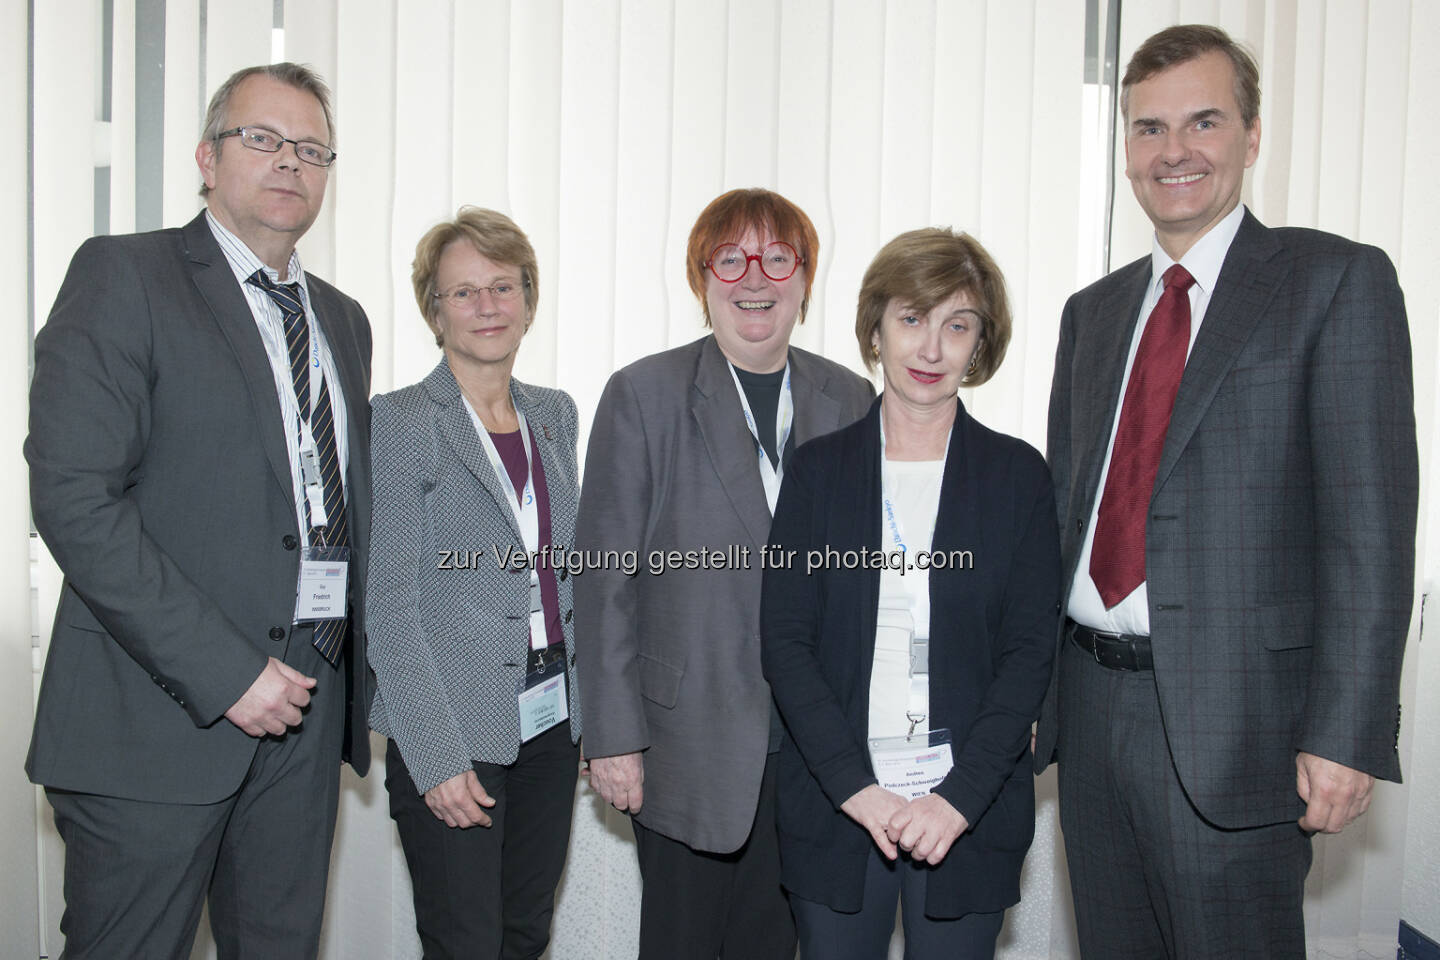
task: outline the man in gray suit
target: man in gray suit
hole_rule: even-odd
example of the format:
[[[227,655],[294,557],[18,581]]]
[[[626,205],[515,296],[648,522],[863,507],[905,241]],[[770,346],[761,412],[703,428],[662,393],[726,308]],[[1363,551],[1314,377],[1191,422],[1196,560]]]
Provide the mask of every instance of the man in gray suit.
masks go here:
[[[615,564],[584,571],[574,585],[579,680],[592,785],[618,809],[632,813],[643,883],[640,940],[641,960],[793,960],[796,934],[780,882],[775,821],[775,763],[782,733],[761,668],[759,630],[761,565],[781,476],[794,447],[863,416],[873,394],[869,383],[833,362],[789,345],[791,332],[808,304],[819,242],[814,226],[800,208],[770,190],[746,189],[726,192],[702,211],[687,244],[687,277],[714,335],[637,361],[614,374],[601,397],[588,446],[576,541],[591,556],[633,550],[641,571],[631,576]]]
[[[1400,666],[1411,607],[1418,482],[1407,320],[1393,267],[1381,251],[1313,230],[1265,228],[1239,202],[1244,171],[1256,160],[1260,142],[1258,73],[1252,58],[1215,27],[1181,26],[1157,33],[1138,48],[1122,82],[1127,175],[1156,232],[1153,252],[1074,295],[1065,308],[1051,398],[1048,450],[1061,520],[1068,618],[1037,742],[1036,771],[1058,757],[1061,815],[1083,955],[1100,959],[1304,957],[1303,892],[1314,831],[1338,832],[1368,807],[1374,778],[1399,780],[1396,746]]]
[[[65,847],[65,957],[188,957],[206,893],[220,957],[312,957],[318,945],[342,757],[363,775],[369,764],[361,600],[369,524],[368,390],[371,337],[360,305],[301,269],[294,247],[320,211],[335,151],[327,89],[317,75],[292,63],[240,70],[216,92],[196,154],[208,209],[183,228],[88,240],[75,255],[45,327],[37,334],[27,454],[35,524],[65,574],[26,770],[46,788]]]

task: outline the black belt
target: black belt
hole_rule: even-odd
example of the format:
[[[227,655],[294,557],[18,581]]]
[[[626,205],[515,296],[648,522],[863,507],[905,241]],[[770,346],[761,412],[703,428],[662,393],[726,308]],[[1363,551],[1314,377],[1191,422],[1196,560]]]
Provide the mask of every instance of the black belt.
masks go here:
[[[1131,672],[1153,670],[1153,658],[1150,638],[1096,631],[1072,621],[1067,621],[1067,632],[1077,647],[1091,655],[1098,664],[1110,669]]]

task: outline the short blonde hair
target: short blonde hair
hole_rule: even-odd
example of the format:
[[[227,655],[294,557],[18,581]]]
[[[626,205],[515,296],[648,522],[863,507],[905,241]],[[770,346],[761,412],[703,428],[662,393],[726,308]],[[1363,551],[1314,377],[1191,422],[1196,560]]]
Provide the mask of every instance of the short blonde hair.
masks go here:
[[[818,234],[811,220],[800,208],[778,193],[761,188],[734,189],[712,200],[701,213],[691,230],[687,246],[686,276],[690,287],[701,303],[705,326],[711,326],[706,295],[708,268],[704,265],[717,246],[737,240],[751,228],[761,232],[768,229],[775,239],[791,244],[798,254],[805,273],[805,289],[800,308],[800,322],[804,322],[810,299],[819,247]]]
[[[856,334],[862,359],[871,372],[877,367],[872,345],[885,311],[892,300],[899,300],[918,311],[927,312],[961,290],[969,296],[982,320],[979,343],[973,359],[974,369],[961,380],[968,387],[988,382],[1001,365],[1011,336],[1012,320],[1003,275],[991,256],[973,236],[947,228],[924,228],[900,234],[880,249],[865,272],[857,303]]]
[[[454,219],[437,224],[425,233],[418,243],[412,267],[412,284],[415,298],[422,315],[435,334],[437,345],[444,346],[435,322],[440,302],[436,297],[435,279],[440,259],[451,244],[458,241],[468,241],[478,253],[497,263],[515,266],[520,270],[527,315],[527,326],[534,318],[538,301],[538,265],[535,252],[527,236],[508,216],[493,210],[466,205],[459,208]]]

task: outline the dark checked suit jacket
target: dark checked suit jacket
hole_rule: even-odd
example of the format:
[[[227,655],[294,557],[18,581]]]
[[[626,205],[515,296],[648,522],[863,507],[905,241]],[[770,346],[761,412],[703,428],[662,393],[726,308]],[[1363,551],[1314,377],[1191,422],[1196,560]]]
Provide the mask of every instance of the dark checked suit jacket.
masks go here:
[[[761,670],[759,628],[761,577],[759,550],[767,543],[771,518],[736,387],[713,335],[643,359],[613,374],[601,398],[589,441],[577,536],[582,550],[638,550],[641,572],[632,578],[617,570],[588,570],[577,578],[575,593],[581,694],[586,716],[585,753],[593,758],[644,750],[644,799],[638,822],[697,850],[726,853],[739,849],[751,831],[767,752],[772,697]],[[794,347],[790,348],[795,445],[849,424],[863,415],[874,392],[868,382],[833,362]],[[645,571],[646,555],[653,550],[725,550],[733,545],[750,548],[749,569]]]
[[[447,362],[443,360],[422,382],[373,398],[374,531],[369,584],[369,654],[379,682],[370,717],[375,731],[395,739],[415,787],[423,792],[472,767],[474,761],[508,765],[516,760],[521,739],[517,692],[524,679],[529,645],[529,567],[501,566],[493,551],[523,553],[527,550],[503,484],[494,471]],[[577,414],[573,400],[562,391],[512,381],[509,393],[528,421],[549,494],[552,544],[571,548],[579,497],[576,456]],[[556,573],[560,615],[566,648],[568,709],[572,739],[582,734],[574,664],[573,579],[563,566]],[[442,565],[441,550],[452,554]]]
[[[33,520],[65,576],[43,679],[26,772],[45,786],[139,800],[196,803],[216,802],[237,790],[259,743],[222,717],[264,669],[269,655],[284,659],[294,614],[300,541],[283,422],[273,374],[249,306],[202,213],[183,228],[88,240],[77,250],[48,320],[37,335],[27,443]],[[348,412],[347,512],[352,546],[350,647],[335,681],[347,684],[346,756],[361,775],[369,766],[363,596],[369,522],[368,392],[372,334],[361,306],[315,276],[307,277],[313,309],[334,357]]]
[[[1294,820],[1303,808],[1296,793],[1295,753],[1307,751],[1392,781],[1401,778],[1396,748],[1401,660],[1411,611],[1418,480],[1409,336],[1404,304],[1392,265],[1382,251],[1314,230],[1263,227],[1247,210],[1224,263],[1181,381],[1152,493],[1146,532],[1146,566],[1155,675],[1167,738],[1181,781],[1200,814],[1223,828]],[[1049,415],[1048,459],[1055,479],[1067,590],[1076,568],[1120,394],[1125,359],[1151,268],[1146,256],[1072,296],[1064,309]],[[1053,682],[1039,729],[1036,771],[1054,759],[1057,683]]]

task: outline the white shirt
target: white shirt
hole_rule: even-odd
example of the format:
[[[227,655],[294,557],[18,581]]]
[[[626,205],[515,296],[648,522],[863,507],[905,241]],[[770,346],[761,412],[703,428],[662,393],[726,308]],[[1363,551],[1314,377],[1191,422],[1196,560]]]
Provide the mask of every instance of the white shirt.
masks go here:
[[[246,281],[258,270],[264,270],[273,282],[281,282],[278,272],[264,264],[241,240],[228,230],[207,210],[206,219],[248,303],[271,366],[281,411],[292,477],[292,493],[299,530],[306,531],[304,485],[300,457],[300,413],[290,366],[282,312],[265,290]],[[310,330],[313,357],[310,380],[311,408],[313,414],[322,378],[329,383],[338,461],[343,486],[346,481],[348,458],[347,409],[331,351],[310,302],[306,280],[297,252],[292,252],[287,268],[288,282],[297,282]]]
[[[1070,591],[1067,612],[1071,619],[1089,628],[1107,632],[1146,636],[1150,634],[1147,584],[1143,582],[1117,605],[1107,611],[1090,574],[1090,564],[1100,504],[1104,491],[1125,394],[1138,347],[1149,317],[1163,292],[1163,274],[1175,262],[1161,247],[1157,236],[1153,242],[1151,279],[1139,311],[1139,318],[1129,348],[1115,416],[1106,450],[1104,465],[1085,532],[1085,538]],[[1243,218],[1245,207],[1238,205],[1194,244],[1178,262],[1191,274],[1195,281],[1188,291],[1191,315],[1191,326],[1187,357],[1194,344],[1226,256]]]
[[[884,492],[896,514],[898,529],[903,532],[906,564],[911,567],[903,573],[886,568],[881,570],[874,655],[869,692],[868,734],[871,738],[906,735],[911,727],[906,713],[928,714],[928,676],[917,677],[913,685],[910,676],[910,636],[923,639],[930,635],[929,571],[913,569],[916,553],[931,551],[945,464],[944,459],[931,461],[883,461]],[[886,517],[886,503],[881,504],[881,551],[899,550]],[[928,732],[928,722],[920,722],[915,731]]]

